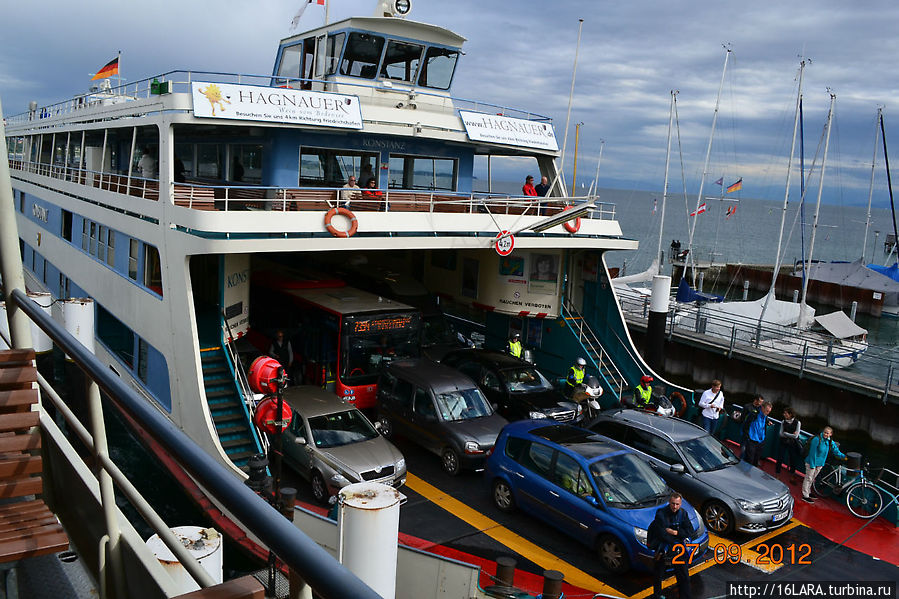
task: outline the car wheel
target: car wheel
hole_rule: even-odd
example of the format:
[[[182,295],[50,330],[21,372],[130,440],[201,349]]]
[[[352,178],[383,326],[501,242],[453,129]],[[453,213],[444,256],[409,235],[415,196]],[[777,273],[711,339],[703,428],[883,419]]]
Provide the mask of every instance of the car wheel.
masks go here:
[[[385,416],[381,416],[378,420],[381,435],[386,438],[391,438],[394,432],[390,420]]]
[[[314,499],[321,504],[327,504],[329,499],[329,493],[322,475],[317,471],[313,471],[310,483]]]
[[[629,560],[627,552],[620,540],[612,535],[605,535],[599,538],[597,545],[598,556],[602,566],[611,573],[619,574],[625,572],[629,569]]]
[[[734,519],[729,509],[722,503],[718,501],[711,501],[705,505],[702,511],[703,518],[708,529],[717,534],[722,535],[729,533],[732,529],[734,524]]]
[[[501,511],[507,513],[513,512],[515,509],[515,503],[512,491],[509,485],[503,479],[496,479],[493,485],[493,501],[496,507]]]
[[[444,449],[441,455],[441,461],[443,469],[446,473],[452,476],[458,475],[461,469],[459,456],[455,450],[449,447]]]

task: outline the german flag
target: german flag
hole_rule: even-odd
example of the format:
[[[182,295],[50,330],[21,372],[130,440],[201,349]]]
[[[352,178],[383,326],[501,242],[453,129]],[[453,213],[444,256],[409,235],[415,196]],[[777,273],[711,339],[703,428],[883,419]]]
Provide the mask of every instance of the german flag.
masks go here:
[[[742,188],[742,179],[741,177],[738,181],[727,187],[726,192],[729,193],[741,190]]]
[[[119,73],[119,58],[116,57],[100,69],[91,79],[91,81],[101,79],[108,78]]]

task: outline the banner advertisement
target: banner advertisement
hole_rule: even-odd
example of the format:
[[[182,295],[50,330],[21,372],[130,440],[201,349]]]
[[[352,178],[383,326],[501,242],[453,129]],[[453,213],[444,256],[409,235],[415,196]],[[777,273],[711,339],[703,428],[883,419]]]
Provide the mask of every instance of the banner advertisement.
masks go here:
[[[552,151],[559,151],[553,128],[550,123],[460,110],[459,112],[469,138],[474,141],[481,141],[501,144],[527,147]]]

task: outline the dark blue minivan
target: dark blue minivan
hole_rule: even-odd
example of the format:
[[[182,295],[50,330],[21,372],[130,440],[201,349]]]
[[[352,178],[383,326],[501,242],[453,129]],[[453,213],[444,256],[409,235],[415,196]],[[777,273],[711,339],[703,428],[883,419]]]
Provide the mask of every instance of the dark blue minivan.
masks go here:
[[[516,507],[541,519],[597,551],[601,565],[610,572],[620,573],[632,568],[647,570],[651,567],[652,551],[647,548],[647,530],[658,509],[665,505],[670,491],[664,481],[632,450],[612,440],[587,430],[564,424],[547,424],[547,420],[526,420],[512,423],[504,427],[486,464],[486,474],[492,486],[493,503],[502,511],[512,511]],[[683,505],[699,537],[691,541],[700,545],[695,557],[702,555],[708,547],[708,533],[692,507],[684,501]]]

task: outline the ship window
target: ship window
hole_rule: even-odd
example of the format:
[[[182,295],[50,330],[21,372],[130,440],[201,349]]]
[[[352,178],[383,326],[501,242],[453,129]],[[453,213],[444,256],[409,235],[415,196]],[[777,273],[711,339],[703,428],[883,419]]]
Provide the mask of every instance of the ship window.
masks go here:
[[[61,272],[59,274],[59,299],[68,299],[70,296],[70,291],[69,280],[67,276]]]
[[[134,333],[126,325],[116,318],[101,305],[97,305],[97,336],[100,340],[109,350],[126,364],[129,369],[133,367],[134,361]]]
[[[299,186],[304,187],[343,187],[350,175],[355,176],[361,188],[370,177],[375,177],[374,168],[378,162],[378,153],[355,152],[318,148],[300,148],[300,167]]]
[[[87,252],[89,248],[89,233],[90,221],[85,218],[82,222],[82,250]]]
[[[423,45],[391,40],[388,44],[381,71],[381,77],[413,83],[421,60]]]
[[[106,262],[109,267],[114,267],[115,232],[112,230],[108,230],[107,249],[107,253]]]
[[[144,285],[161,296],[163,294],[161,276],[161,264],[158,249],[153,246],[145,245],[144,260]]]
[[[325,74],[333,74],[337,72],[340,54],[343,48],[346,35],[345,33],[337,33],[339,34],[330,35],[327,39],[326,45]]]
[[[436,191],[452,191],[456,190],[457,166],[457,161],[449,158],[436,158],[396,155],[391,154],[389,160],[389,187],[400,189],[420,189]]]
[[[194,145],[187,143],[176,143],[174,147],[174,156],[176,161],[180,159],[183,167],[182,173],[184,177],[190,177],[194,176]]]
[[[73,217],[71,212],[63,209],[62,212],[62,223],[61,234],[64,239],[72,243],[73,239],[72,225]]]
[[[106,258],[106,245],[107,227],[100,225],[99,228],[99,233],[97,241],[97,257],[101,262],[105,262]]]
[[[216,144],[198,144],[197,149],[197,177],[208,179],[222,179],[222,162],[223,146]]]
[[[297,44],[283,48],[281,59],[279,66],[278,74],[285,77],[294,78],[299,77],[300,71],[300,60],[302,48],[302,44]]]
[[[147,378],[148,362],[148,345],[146,341],[138,337],[137,350],[138,348],[137,371],[138,376],[144,383],[148,382]]]
[[[130,279],[137,280],[137,271],[138,259],[139,243],[136,239],[131,239],[129,249],[129,266],[128,275]]]
[[[89,253],[92,255],[96,255],[97,251],[97,225],[93,222],[89,222],[89,243],[90,241]]]
[[[430,47],[427,50],[419,79],[419,85],[439,89],[448,89],[450,85],[459,54],[458,51],[444,48]]]
[[[236,145],[230,145],[231,167],[229,178],[233,181],[259,184],[262,180],[263,145],[244,144]]]
[[[340,72],[344,75],[373,79],[377,73],[377,66],[381,56],[385,41],[383,37],[371,35],[367,33],[353,32],[349,36],[343,56]]]

